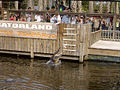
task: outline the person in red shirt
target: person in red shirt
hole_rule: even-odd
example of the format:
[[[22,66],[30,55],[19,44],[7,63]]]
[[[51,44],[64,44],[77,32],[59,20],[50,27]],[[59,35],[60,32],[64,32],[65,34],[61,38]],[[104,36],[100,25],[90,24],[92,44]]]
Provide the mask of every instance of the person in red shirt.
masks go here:
[[[10,21],[16,21],[16,18],[13,14],[10,18]]]

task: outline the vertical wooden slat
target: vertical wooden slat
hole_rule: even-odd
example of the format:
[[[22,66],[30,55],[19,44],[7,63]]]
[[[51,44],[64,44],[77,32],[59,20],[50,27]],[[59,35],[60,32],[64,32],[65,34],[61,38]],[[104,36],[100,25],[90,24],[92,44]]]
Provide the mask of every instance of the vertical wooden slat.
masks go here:
[[[30,55],[31,53],[31,58],[34,58],[34,39],[31,39],[31,50]]]
[[[42,48],[41,46],[41,52],[44,53],[44,40],[42,38],[41,43]]]
[[[26,47],[25,43],[26,45],[25,38],[23,38],[22,43],[23,41],[22,47],[23,45],[23,50],[24,52]]]
[[[20,44],[21,49],[19,50],[23,51],[23,38],[20,38],[20,42],[21,46]]]
[[[0,50],[2,45],[2,40],[0,36]]]
[[[37,43],[36,41],[37,45],[37,48],[36,46],[37,50],[36,52],[39,52],[39,46],[40,48],[39,43],[39,39],[37,39]]]
[[[22,39],[18,38],[18,49],[20,52],[21,48],[21,40]]]
[[[45,41],[44,39],[43,42],[43,53],[45,53],[45,48],[46,50],[45,46],[46,48]]]
[[[81,25],[79,23],[77,26],[77,53],[78,51],[77,56],[79,56],[80,50],[80,35]]]
[[[3,37],[1,37],[2,44],[1,49],[3,49],[4,44],[3,40],[4,42]]]
[[[17,44],[18,46],[17,38],[15,38],[15,49],[17,52]]]
[[[32,39],[34,40],[33,45],[34,43],[34,52],[38,51],[36,50],[37,48],[37,43],[36,39]]]
[[[5,48],[7,51],[7,37],[5,37]]]
[[[25,51],[28,52],[28,38],[25,38],[25,44],[24,42],[25,47]]]
[[[45,41],[45,53],[47,53],[47,47],[48,43],[47,45],[47,40],[43,40]]]
[[[27,52],[28,48],[27,38],[25,38],[25,45],[24,43],[25,47],[25,51]]]
[[[39,52],[41,52],[41,39],[39,39]]]
[[[9,38],[9,49],[11,50],[12,45],[12,41],[10,36]]]
[[[48,53],[48,40],[44,40],[47,42],[45,42],[46,46],[46,53]]]

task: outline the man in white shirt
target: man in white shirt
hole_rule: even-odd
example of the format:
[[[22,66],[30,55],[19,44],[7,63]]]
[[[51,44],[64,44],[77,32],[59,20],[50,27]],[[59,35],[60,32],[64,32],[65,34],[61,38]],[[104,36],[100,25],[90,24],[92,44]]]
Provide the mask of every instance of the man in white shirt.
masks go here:
[[[35,16],[35,20],[36,22],[40,22],[41,20],[41,18],[39,14],[36,14]]]
[[[56,15],[57,23],[55,24],[60,24],[61,22],[61,18],[60,14],[58,14]]]
[[[53,15],[52,16],[50,19],[50,23],[56,23],[57,19],[56,21],[56,17],[57,16]]]

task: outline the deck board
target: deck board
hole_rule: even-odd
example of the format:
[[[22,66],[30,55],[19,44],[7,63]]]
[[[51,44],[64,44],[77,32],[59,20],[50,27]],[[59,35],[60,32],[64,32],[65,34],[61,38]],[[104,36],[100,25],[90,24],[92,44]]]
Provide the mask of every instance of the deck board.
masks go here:
[[[90,46],[90,48],[101,49],[115,50],[120,50],[120,42],[114,41],[106,41],[100,40],[96,42]]]

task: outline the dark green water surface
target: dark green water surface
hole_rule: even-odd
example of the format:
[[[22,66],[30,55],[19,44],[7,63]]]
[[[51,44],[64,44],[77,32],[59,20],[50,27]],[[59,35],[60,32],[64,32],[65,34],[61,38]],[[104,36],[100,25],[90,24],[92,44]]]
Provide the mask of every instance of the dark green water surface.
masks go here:
[[[19,58],[15,57],[7,56],[0,55],[0,90],[120,90],[120,63],[114,63],[96,62],[85,62],[84,64],[80,64],[73,62],[68,62],[62,61],[62,64],[56,67],[49,66],[44,64],[47,60],[40,60],[36,59],[32,60],[27,58]]]

